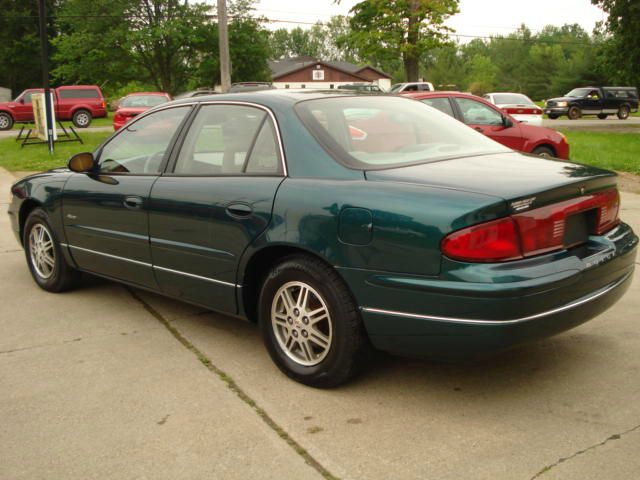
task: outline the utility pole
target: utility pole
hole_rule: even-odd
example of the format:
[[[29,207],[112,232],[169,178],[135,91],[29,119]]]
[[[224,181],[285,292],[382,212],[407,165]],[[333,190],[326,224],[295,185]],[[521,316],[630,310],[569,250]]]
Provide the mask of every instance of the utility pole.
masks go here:
[[[39,20],[42,61],[42,80],[44,92],[45,113],[48,147],[51,155],[54,151],[54,140],[53,109],[51,98],[49,80],[48,47],[47,17],[46,6],[46,0],[39,0]]]
[[[231,83],[230,74],[230,60],[228,34],[228,24],[226,0],[217,0],[218,19],[219,41],[221,84],[222,93],[226,93],[229,91]]]

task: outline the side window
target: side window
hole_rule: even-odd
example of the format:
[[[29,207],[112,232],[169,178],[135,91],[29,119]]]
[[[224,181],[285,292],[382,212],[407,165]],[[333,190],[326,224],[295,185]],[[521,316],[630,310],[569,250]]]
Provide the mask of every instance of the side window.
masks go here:
[[[594,100],[598,100],[600,99],[600,95],[598,91],[596,90],[594,90],[590,92],[588,96],[589,97]]]
[[[159,173],[162,162],[173,137],[184,119],[191,109],[185,106],[163,110],[151,114],[125,127],[123,131],[106,144],[100,153],[99,164],[99,171],[105,173],[123,173],[155,175]]]
[[[240,175],[245,173],[254,174],[275,174],[279,172],[280,159],[277,152],[274,128],[266,112],[254,107],[227,105],[205,105],[200,109],[193,122],[186,137],[177,160],[174,173],[200,175]]]
[[[445,97],[441,97],[439,98],[429,98],[421,100],[424,103],[443,112],[452,117],[455,116],[449,99]]]
[[[502,114],[488,106],[477,101],[465,98],[455,98],[456,101],[462,112],[464,123],[468,124],[483,125],[503,125],[503,118]]]
[[[28,92],[24,94],[23,99],[25,104],[33,103],[32,102],[32,96],[34,92]]]
[[[428,85],[426,84],[420,84],[419,86],[419,90],[422,91],[430,91],[430,89]]]
[[[403,91],[407,92],[412,91],[417,91],[418,89],[417,85],[409,85],[405,87]]]

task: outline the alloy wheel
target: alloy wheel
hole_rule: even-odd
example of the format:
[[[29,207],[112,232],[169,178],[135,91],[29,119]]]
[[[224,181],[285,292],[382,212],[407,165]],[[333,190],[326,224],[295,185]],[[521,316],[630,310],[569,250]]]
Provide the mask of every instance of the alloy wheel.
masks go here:
[[[88,125],[89,121],[89,119],[88,115],[84,113],[77,114],[76,121],[79,126],[84,126]]]
[[[9,126],[9,119],[4,115],[0,115],[0,130],[5,129],[7,129]]]
[[[313,366],[319,364],[328,354],[333,341],[331,316],[325,302],[321,295],[309,285],[303,282],[293,281],[285,284],[276,292],[271,309],[271,323],[277,342],[285,354],[296,363],[303,366]]]
[[[52,236],[46,227],[42,223],[37,223],[31,230],[29,237],[29,242],[30,260],[33,267],[37,274],[43,279],[48,279],[53,275],[55,268],[55,250]]]

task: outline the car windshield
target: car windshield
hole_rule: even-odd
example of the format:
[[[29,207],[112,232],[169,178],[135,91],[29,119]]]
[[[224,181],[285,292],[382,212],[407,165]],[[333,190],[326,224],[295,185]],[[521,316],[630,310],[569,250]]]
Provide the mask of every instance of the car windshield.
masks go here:
[[[494,103],[497,105],[504,105],[521,104],[530,105],[534,103],[526,96],[522,94],[493,94]]]
[[[590,88],[577,88],[572,90],[564,96],[570,97],[579,98],[581,98],[587,96],[594,89]]]
[[[381,97],[368,97],[326,98],[300,102],[295,108],[305,126],[334,157],[351,167],[363,169],[379,169],[419,163],[426,163],[451,158],[506,152],[510,150],[468,127],[457,120],[421,102],[398,97]]]
[[[390,93],[394,93],[400,90],[404,84],[402,83],[397,83],[399,84],[394,84],[390,89],[389,91]]]
[[[120,103],[120,107],[133,108],[142,108],[153,107],[169,101],[167,97],[162,95],[131,95],[124,98]]]

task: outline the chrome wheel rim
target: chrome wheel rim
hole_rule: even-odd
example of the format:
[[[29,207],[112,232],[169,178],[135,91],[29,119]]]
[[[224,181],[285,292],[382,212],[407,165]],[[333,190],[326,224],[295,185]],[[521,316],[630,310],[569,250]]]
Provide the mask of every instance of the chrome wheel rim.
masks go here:
[[[84,126],[88,124],[88,115],[83,113],[77,115],[76,120],[79,126]]]
[[[329,352],[332,344],[332,324],[330,314],[325,302],[321,295],[309,285],[303,282],[296,281],[286,283],[276,292],[272,305],[271,313],[272,327],[277,341],[280,347],[287,356],[296,363],[303,366],[313,366],[322,362]]]
[[[9,119],[4,115],[0,115],[0,129],[3,129],[8,127],[9,125]]]
[[[55,250],[52,237],[47,228],[42,224],[39,223],[33,226],[29,235],[29,242],[30,260],[32,265],[38,276],[44,279],[48,279],[53,275],[55,267]]]

